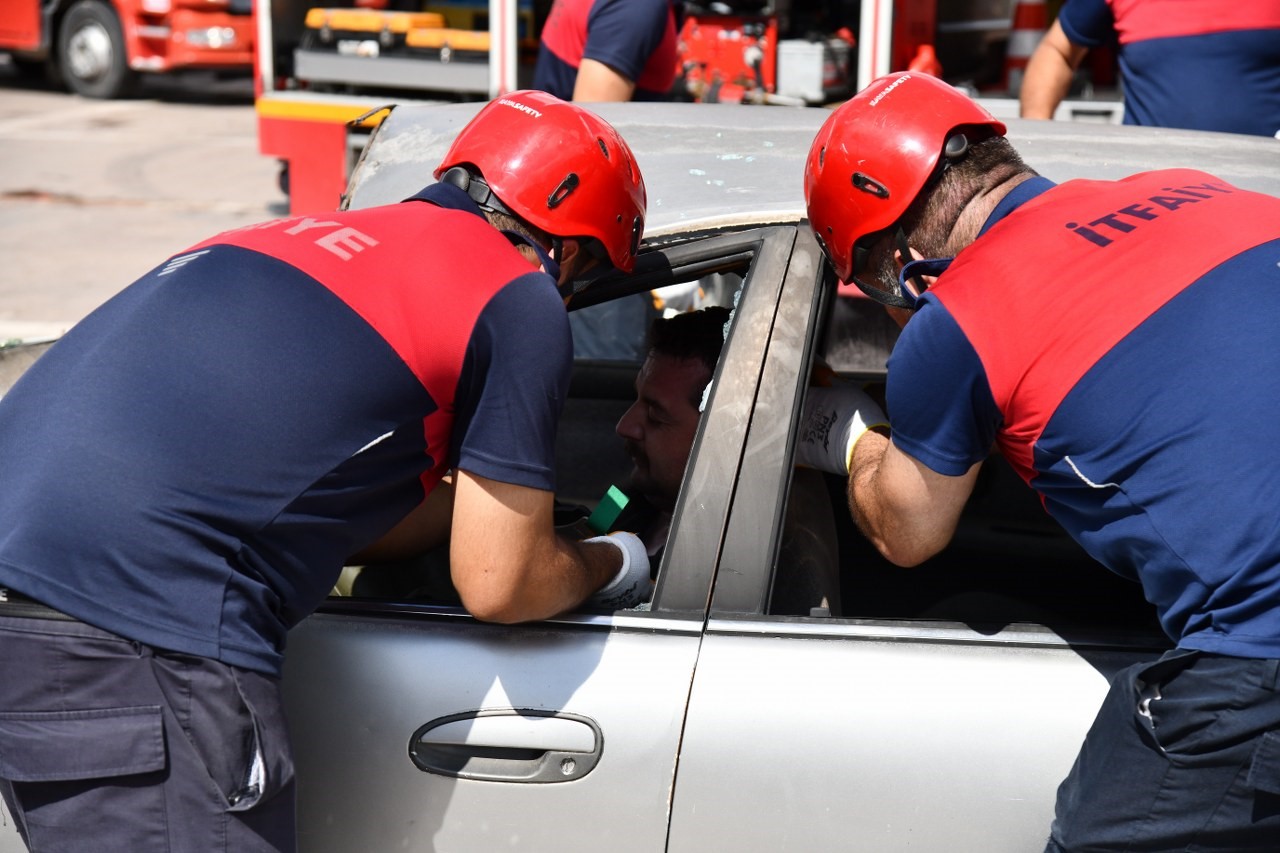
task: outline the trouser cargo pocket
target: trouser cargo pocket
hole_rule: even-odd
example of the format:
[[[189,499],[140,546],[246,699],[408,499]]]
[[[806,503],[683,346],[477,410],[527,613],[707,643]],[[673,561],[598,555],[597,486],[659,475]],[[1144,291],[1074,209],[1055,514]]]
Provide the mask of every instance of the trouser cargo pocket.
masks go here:
[[[76,711],[0,713],[0,776],[19,782],[65,781],[103,778],[141,773],[163,769],[165,762],[162,716],[158,705],[130,708]]]
[[[115,823],[111,815],[164,814],[164,797],[154,782],[165,770],[166,755],[160,706],[135,707],[76,711],[0,713],[0,788],[24,838],[34,851],[72,849],[89,837],[100,840],[104,849],[139,851],[165,850],[164,820],[150,822],[151,830],[141,829],[148,824],[127,818]]]

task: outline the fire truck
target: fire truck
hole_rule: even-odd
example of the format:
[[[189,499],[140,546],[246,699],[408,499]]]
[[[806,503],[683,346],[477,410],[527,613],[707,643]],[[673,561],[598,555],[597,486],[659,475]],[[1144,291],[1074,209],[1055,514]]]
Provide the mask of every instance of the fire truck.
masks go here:
[[[531,84],[539,31],[553,0],[327,0],[345,5],[315,5],[326,0],[258,0],[257,108],[260,151],[281,161],[281,181],[294,215],[335,209],[340,203],[350,171],[368,135],[390,104],[405,101],[482,100]],[[673,98],[701,101],[789,105],[829,104],[845,98],[885,72],[912,68],[968,87],[999,115],[1017,115],[1006,62],[1015,5],[1032,2],[1043,10],[1044,0],[719,0],[710,3],[687,0],[681,4],[679,56]]]
[[[244,73],[254,68],[255,27],[252,0],[5,0],[5,12],[0,18],[0,53],[7,53],[18,73],[42,75],[84,97],[109,99],[131,95],[143,75],[192,70],[213,70]]]
[[[532,0],[452,0],[419,4],[408,0],[344,0],[344,6],[316,5],[316,0],[258,0],[258,38],[260,45],[255,85],[260,151],[281,162],[281,187],[289,197],[291,214],[319,212],[336,209],[355,159],[385,106],[406,101],[484,100],[527,84],[537,49]]]

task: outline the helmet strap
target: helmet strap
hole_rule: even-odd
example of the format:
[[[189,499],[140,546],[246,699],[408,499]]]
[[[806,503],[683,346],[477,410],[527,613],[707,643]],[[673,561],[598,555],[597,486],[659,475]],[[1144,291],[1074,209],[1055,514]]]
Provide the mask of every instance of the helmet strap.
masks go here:
[[[859,276],[868,266],[870,255],[869,246],[889,232],[886,230],[863,236],[853,247],[854,264],[850,281],[872,300],[888,307],[915,310],[918,306],[918,300],[900,286],[894,291],[885,290],[862,281]],[[906,241],[899,226],[898,228],[899,241]]]
[[[937,277],[947,270],[955,258],[916,259],[906,263],[900,273],[899,280],[899,287],[903,294],[914,299],[912,310],[918,308],[926,286],[922,280],[921,276],[930,276]],[[917,283],[918,290],[913,295],[906,283],[908,279]]]
[[[899,223],[895,230],[895,238],[903,269],[899,276],[899,292],[905,294],[909,293],[906,282],[911,281],[915,288],[914,295],[916,301],[924,293],[928,286],[918,274],[907,276],[907,268],[914,266],[912,252],[904,230]]]

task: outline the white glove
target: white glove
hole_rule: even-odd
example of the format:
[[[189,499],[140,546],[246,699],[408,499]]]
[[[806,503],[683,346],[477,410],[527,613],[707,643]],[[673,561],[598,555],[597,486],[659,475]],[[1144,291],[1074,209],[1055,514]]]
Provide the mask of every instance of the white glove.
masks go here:
[[[888,419],[878,405],[862,390],[851,384],[844,383],[829,387],[809,388],[804,405],[796,449],[796,464],[847,477],[855,443],[870,429],[876,427],[888,427]]]
[[[587,600],[589,605],[604,609],[621,609],[632,608],[649,600],[652,589],[650,563],[646,547],[639,537],[630,532],[616,532],[611,534],[582,540],[586,542],[606,542],[618,548],[622,555],[622,565],[616,576]]]

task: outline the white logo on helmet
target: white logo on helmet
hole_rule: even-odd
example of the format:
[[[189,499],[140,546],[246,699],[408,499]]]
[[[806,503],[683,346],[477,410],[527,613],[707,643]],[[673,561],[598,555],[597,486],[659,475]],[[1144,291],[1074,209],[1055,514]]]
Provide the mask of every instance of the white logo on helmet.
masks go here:
[[[535,118],[540,118],[543,113],[527,105],[523,104],[504,98],[498,100],[499,104],[513,108],[525,113]]]
[[[870,102],[871,107],[877,106],[880,101],[895,89],[906,81],[912,79],[911,75],[907,74],[900,77],[877,94]]]

